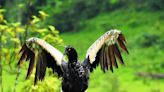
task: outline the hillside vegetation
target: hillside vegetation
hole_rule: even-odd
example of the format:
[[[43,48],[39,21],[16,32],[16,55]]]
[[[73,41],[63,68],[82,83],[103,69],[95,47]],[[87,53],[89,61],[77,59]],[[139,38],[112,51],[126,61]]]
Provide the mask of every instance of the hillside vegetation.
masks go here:
[[[91,75],[89,85],[87,92],[164,92],[164,59],[163,54],[164,56],[164,13],[163,0],[134,0],[134,2],[130,0],[104,0],[104,2],[100,2],[103,0],[91,0],[87,2],[83,0],[28,0],[24,2],[20,0],[0,0],[0,22],[0,89],[3,85],[3,92],[12,92],[16,90],[15,92],[60,92],[60,86],[61,78],[56,77],[56,74],[52,74],[51,69],[48,69],[45,79],[36,86],[33,85],[33,81],[35,72],[33,72],[32,76],[27,80],[25,80],[26,74],[28,67],[28,62],[21,65],[20,75],[17,69],[17,63],[20,57],[19,53],[19,49],[26,39],[33,36],[41,38],[47,41],[54,46],[64,52],[64,48],[63,45],[72,45],[77,51],[79,55],[79,60],[83,60],[85,56],[87,50],[91,44],[103,34],[107,31],[112,29],[116,29],[120,30],[125,35],[127,42],[127,47],[129,51],[129,55],[123,52],[123,58],[125,62],[124,66],[119,65],[119,69],[114,69],[114,73],[108,72],[104,75],[99,66]]]
[[[164,26],[163,28],[164,22],[164,13],[160,11],[154,12],[153,13],[148,11],[141,11],[139,12],[127,9],[128,10],[124,9],[120,10],[117,10],[111,13],[103,13],[98,16],[97,17],[90,20],[85,21],[86,25],[79,32],[71,33],[65,33],[61,35],[65,43],[73,45],[78,51],[79,57],[82,61],[88,48],[94,41],[104,33],[109,30],[112,29],[118,29],[122,31],[122,32],[125,36],[127,40],[127,44],[129,51],[129,55],[124,54],[125,66],[120,66],[119,69],[115,69],[114,73],[109,72],[105,74],[101,71],[100,72],[100,68],[96,70],[92,75],[91,73],[90,85],[88,91],[89,92],[140,92],[138,91],[147,92],[164,92],[163,86],[164,87],[163,79],[159,79],[155,77],[147,75],[148,74],[163,74],[164,70],[163,69],[163,64],[164,56],[163,58],[164,50]],[[140,75],[140,73],[145,74],[145,76]]]

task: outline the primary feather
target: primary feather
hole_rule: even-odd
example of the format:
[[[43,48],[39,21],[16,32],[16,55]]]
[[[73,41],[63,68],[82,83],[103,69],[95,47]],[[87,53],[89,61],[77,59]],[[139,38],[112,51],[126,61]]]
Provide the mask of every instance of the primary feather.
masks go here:
[[[104,72],[108,70],[109,67],[112,72],[113,72],[113,67],[114,65],[117,69],[118,67],[118,65],[116,61],[116,57],[120,60],[121,64],[124,64],[121,54],[119,50],[118,45],[126,52],[128,53],[128,51],[124,43],[126,42],[126,41],[122,33],[121,32],[121,31],[114,29],[116,30],[112,30],[107,32],[98,39],[91,45],[87,51],[86,56],[86,60],[88,57],[88,61],[91,67],[90,66],[90,70],[93,71],[94,67],[95,69],[100,63],[101,67],[101,68]],[[87,62],[87,60],[84,61]]]
[[[22,55],[18,63],[19,66],[23,61],[24,60],[26,59],[27,60],[25,61],[30,60],[29,67],[27,72],[26,79],[28,79],[32,72],[34,67],[35,62],[36,60],[36,65],[35,80],[34,84],[36,84],[38,80],[42,80],[44,78],[46,71],[47,66],[48,68],[52,68],[53,72],[55,72],[59,75],[57,76],[62,76],[63,73],[61,67],[62,62],[65,62],[65,59],[63,58],[63,54],[55,48],[43,40],[42,40],[38,38],[32,37],[31,39],[30,37],[22,47],[20,51],[21,54],[22,52]],[[34,49],[37,49],[34,47],[32,47],[32,44],[36,45],[40,47],[38,51],[37,52],[39,53],[36,53]],[[37,57],[36,59],[34,58]]]

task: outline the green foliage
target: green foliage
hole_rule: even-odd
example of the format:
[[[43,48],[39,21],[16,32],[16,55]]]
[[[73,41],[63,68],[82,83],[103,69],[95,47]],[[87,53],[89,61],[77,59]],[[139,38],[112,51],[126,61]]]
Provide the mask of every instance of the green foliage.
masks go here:
[[[43,11],[39,11],[39,15],[37,16],[33,15],[32,19],[28,22],[30,23],[26,25],[22,25],[19,22],[11,23],[6,20],[5,19],[3,15],[4,9],[1,9],[0,12],[0,35],[1,39],[2,39],[0,43],[2,48],[0,48],[1,50],[0,54],[1,54],[2,59],[3,63],[3,67],[5,67],[9,66],[10,68],[11,69],[6,69],[3,71],[9,71],[8,73],[12,72],[16,72],[16,66],[15,66],[17,62],[12,62],[14,61],[18,61],[18,58],[21,58],[16,54],[18,54],[21,46],[25,41],[27,39],[31,37],[37,37],[43,39],[48,42],[52,44],[53,46],[57,46],[63,44],[63,40],[60,38],[58,30],[56,30],[54,26],[50,25],[43,26],[43,23],[41,22],[45,21],[48,15],[44,12]],[[25,92],[25,91],[28,92],[53,92],[59,90],[59,83],[57,78],[53,78],[57,76],[47,76],[46,80],[42,83],[40,83],[36,86],[32,86],[33,82],[31,79],[29,81],[25,82],[26,84],[25,86],[23,83],[23,87],[22,91]],[[27,65],[22,65],[25,66],[23,69],[27,70]]]
[[[29,0],[25,1],[25,2],[20,0],[16,0],[16,2],[13,2],[12,5],[9,4],[12,4],[8,1],[6,1],[5,8],[8,9],[8,12],[4,14],[6,15],[8,20],[11,21],[21,21],[21,23],[25,24],[29,23],[27,22],[32,19],[32,15],[36,15],[37,16],[39,15],[38,11],[42,10],[47,12],[49,14],[49,18],[42,23],[46,25],[49,24],[50,24],[56,27],[59,31],[63,32],[68,31],[75,31],[79,30],[85,26],[84,20],[90,19],[95,17],[99,15],[100,13],[105,12],[111,12],[117,9],[124,8],[129,8],[133,10],[137,10],[139,11],[144,9],[151,10],[163,10],[163,0],[133,0],[135,1],[129,0],[103,0],[103,2],[100,0],[91,0],[87,1],[83,0],[40,0]],[[17,11],[18,13],[16,14],[13,12]],[[13,9],[10,10],[11,6],[12,6]],[[12,14],[14,16],[9,16]]]
[[[30,31],[31,32],[27,32],[27,34],[30,34],[25,38],[28,38],[34,36],[39,37],[50,43],[55,46],[55,45],[59,45],[63,42],[61,38],[60,40],[58,29],[57,31],[54,26],[50,25],[47,25],[47,26],[43,24],[43,20],[44,22],[45,20],[48,16],[49,15],[42,11],[39,11],[39,15],[37,16],[33,15],[35,16],[32,16],[32,20],[30,21],[30,25],[27,25],[26,29]]]
[[[3,46],[1,53],[3,58],[3,76],[4,90],[10,92],[13,90],[13,86],[15,79],[16,72],[15,67],[19,55],[17,54],[20,47],[26,39],[33,36],[38,37],[44,39],[55,46],[63,43],[60,37],[57,29],[63,29],[59,31],[74,31],[79,30],[79,32],[71,33],[63,33],[62,36],[66,44],[70,44],[74,46],[78,51],[79,56],[80,60],[84,59],[86,51],[91,44],[100,36],[106,31],[115,28],[121,30],[127,39],[127,44],[130,54],[125,56],[123,53],[123,58],[125,61],[125,67],[119,66],[119,69],[115,69],[114,75],[109,72],[105,74],[98,68],[95,72],[91,74],[89,85],[87,92],[144,92],[163,92],[164,84],[162,79],[145,78],[137,75],[138,72],[159,73],[164,73],[163,67],[164,68],[163,62],[164,38],[163,34],[164,30],[164,26],[163,0],[102,0],[91,0],[87,1],[83,0],[29,0],[25,1],[19,0],[0,0],[3,1],[3,8],[6,8],[0,10],[0,37],[3,39],[1,43]],[[49,91],[55,91],[59,92],[60,88],[60,79],[57,79],[54,75],[50,75],[48,72],[44,82],[39,82],[38,86],[33,86],[34,72],[33,73],[29,80],[25,81],[25,77],[28,65],[24,64],[21,69],[22,69],[17,88],[17,92],[25,92],[29,91],[36,92]],[[11,67],[9,66],[10,62],[11,60]],[[56,25],[55,27],[51,25]]]
[[[2,48],[3,46],[2,50],[3,56],[6,56],[5,61],[6,59],[6,62],[10,61],[12,56],[9,54],[7,53],[11,53],[16,54],[20,48],[21,44],[23,44],[26,39],[33,36],[41,38],[45,40],[55,46],[56,45],[58,45],[62,43],[62,39],[60,39],[58,30],[56,30],[54,26],[50,25],[46,26],[47,27],[42,27],[42,21],[44,21],[47,15],[47,14],[42,11],[40,11],[40,16],[43,16],[40,18],[36,16],[33,16],[33,19],[31,20],[29,25],[22,26],[19,22],[12,23],[8,23],[4,18],[2,12],[0,15],[0,22],[1,20],[0,29],[1,37],[3,42],[1,42]],[[0,10],[3,11],[5,10]]]
[[[37,85],[34,86],[34,84],[33,86],[34,82],[33,78],[34,80],[34,75],[32,75],[30,79],[26,81],[19,84],[19,85],[23,85],[23,88],[22,86],[21,91],[26,92],[60,92],[60,88],[61,84],[60,86],[61,82],[60,84],[60,79],[55,76],[51,74],[50,76],[48,71],[47,73],[48,77],[47,75],[46,77],[43,81],[39,81]]]
[[[149,0],[149,2],[147,2],[147,6],[148,4],[150,9],[151,8],[153,10],[163,10],[164,8],[164,1],[162,0]]]
[[[60,1],[56,2],[56,6],[55,8],[56,12],[53,15],[53,20],[54,18],[56,22],[51,23],[53,24],[61,31],[76,31],[84,27],[86,25],[83,22],[83,20],[87,20],[88,19],[93,18],[99,14],[99,13],[103,12],[107,12],[111,10],[113,10],[120,7],[121,6],[117,6],[119,2],[118,2],[114,0],[110,2],[108,1],[110,0],[103,0],[103,2],[100,0],[91,0],[87,1],[81,0],[71,0],[67,1]]]
[[[6,63],[10,61],[12,57],[9,53],[17,53],[18,51],[18,49],[20,45],[20,41],[18,37],[18,35],[23,34],[24,30],[25,31],[21,26],[20,28],[20,23],[9,23],[3,18],[3,14],[1,12],[0,15],[1,19],[0,28],[0,33],[2,34],[0,34],[2,41],[1,43],[0,43],[2,47],[1,49],[2,49],[1,53],[2,57],[6,57],[1,59],[6,61],[4,62]],[[14,48],[11,48],[12,47]]]
[[[122,5],[121,1],[117,0],[103,0],[103,2],[100,0],[91,0],[87,1],[81,0],[54,0],[56,1],[50,0],[41,0],[43,1],[37,0],[32,0],[34,1],[28,0],[24,2],[23,2],[20,0],[15,0],[18,2],[13,2],[14,5],[12,7],[13,9],[8,11],[6,14],[7,18],[12,21],[19,20],[17,21],[21,21],[22,24],[27,24],[30,19],[31,21],[32,15],[38,15],[40,14],[36,11],[42,10],[47,12],[50,16],[45,22],[44,20],[44,24],[51,24],[55,26],[58,29],[63,32],[66,31],[76,31],[81,28],[85,25],[82,21],[83,20],[89,19],[94,17],[98,15],[98,14],[102,12],[106,12],[113,11],[114,9],[122,7]],[[9,15],[13,14],[14,11],[18,11],[17,15],[14,14],[12,17],[9,17]],[[6,4],[5,8],[12,8],[7,5],[10,5],[9,1],[8,3],[7,1]],[[21,17],[18,17],[19,16]]]
[[[140,38],[138,38],[138,39],[140,46],[144,47],[147,48],[145,47],[150,47],[156,45],[156,44],[160,44],[161,43],[157,40],[160,39],[160,36],[158,35],[146,33],[142,33],[144,34],[141,34]]]

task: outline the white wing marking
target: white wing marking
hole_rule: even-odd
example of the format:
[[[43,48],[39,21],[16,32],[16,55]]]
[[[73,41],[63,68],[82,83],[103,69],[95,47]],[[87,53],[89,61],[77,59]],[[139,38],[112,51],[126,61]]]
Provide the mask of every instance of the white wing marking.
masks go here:
[[[92,64],[95,60],[96,55],[97,53],[103,45],[103,44],[107,44],[108,46],[112,44],[115,44],[117,41],[117,39],[119,35],[121,32],[121,31],[114,29],[115,30],[111,30],[107,32],[103,35],[91,45],[87,51],[86,57],[87,59],[89,55],[90,64],[91,63]]]
[[[63,57],[63,54],[55,48],[48,43],[41,39],[34,37],[32,37],[27,40],[26,41],[27,47],[28,45],[28,43],[35,43],[42,47],[44,49],[49,53],[50,53],[51,56],[57,61],[57,65],[61,65],[63,59],[65,61]]]

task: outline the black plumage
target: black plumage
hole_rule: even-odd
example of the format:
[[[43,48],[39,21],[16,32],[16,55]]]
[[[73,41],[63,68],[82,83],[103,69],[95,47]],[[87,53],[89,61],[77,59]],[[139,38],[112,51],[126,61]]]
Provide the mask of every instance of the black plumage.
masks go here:
[[[30,60],[29,67],[28,69],[26,78],[28,78],[32,72],[35,62],[36,64],[35,80],[34,83],[36,85],[38,80],[43,80],[45,76],[46,72],[46,68],[52,68],[53,72],[57,73],[59,77],[62,77],[62,91],[65,92],[85,92],[88,87],[89,78],[89,74],[100,64],[100,66],[103,72],[107,72],[109,68],[112,72],[114,67],[118,68],[118,66],[116,58],[118,58],[121,64],[124,64],[119,48],[117,44],[126,52],[128,53],[128,51],[125,45],[125,39],[121,32],[117,30],[112,30],[107,32],[103,35],[91,45],[87,52],[86,56],[83,62],[79,62],[78,57],[78,55],[76,51],[72,46],[68,45],[65,49],[65,54],[68,58],[68,62],[66,62],[62,53],[43,40],[36,38],[33,37],[27,40],[20,51],[22,55],[18,63],[19,66],[22,63],[24,59],[29,60]],[[39,46],[40,48],[36,54],[34,50],[34,49],[36,49],[31,46],[31,44],[34,44]],[[36,59],[34,58],[37,57]]]

